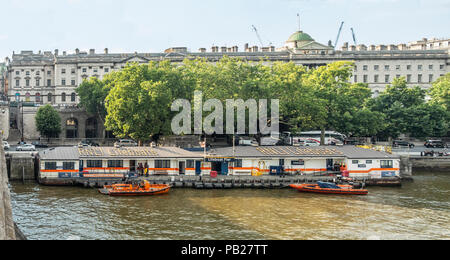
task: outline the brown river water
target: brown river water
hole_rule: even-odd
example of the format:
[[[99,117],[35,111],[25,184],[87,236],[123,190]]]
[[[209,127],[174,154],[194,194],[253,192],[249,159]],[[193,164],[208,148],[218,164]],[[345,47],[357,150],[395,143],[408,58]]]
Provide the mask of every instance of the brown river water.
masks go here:
[[[14,218],[19,227],[28,239],[37,240],[49,239],[54,240],[79,239],[86,240],[108,239],[113,240],[125,239],[174,240],[308,240],[324,239],[339,240],[343,239],[374,240],[450,239],[450,172],[448,173],[415,173],[414,182],[406,182],[402,188],[385,188],[377,187],[369,188],[369,196],[343,196],[304,194],[291,189],[275,190],[209,190],[175,189],[168,195],[151,197],[129,198],[110,197],[99,194],[97,190],[74,187],[47,187],[32,183],[24,184],[12,183],[12,201]]]

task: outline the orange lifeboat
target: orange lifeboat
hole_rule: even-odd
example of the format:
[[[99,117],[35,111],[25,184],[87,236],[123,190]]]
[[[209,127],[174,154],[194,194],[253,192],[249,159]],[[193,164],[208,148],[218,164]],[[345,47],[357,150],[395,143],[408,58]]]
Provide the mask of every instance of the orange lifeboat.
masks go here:
[[[170,185],[160,184],[162,185],[155,184],[151,184],[147,181],[144,181],[137,185],[129,184],[123,184],[105,185],[102,189],[98,189],[101,194],[113,196],[145,196],[165,194],[170,191]]]
[[[366,195],[368,194],[368,190],[362,189],[353,189],[353,186],[349,185],[337,185],[330,183],[319,182],[316,184],[302,184],[298,185],[294,184],[291,184],[290,187],[295,189],[301,192],[317,193],[324,194],[330,194],[351,195]]]

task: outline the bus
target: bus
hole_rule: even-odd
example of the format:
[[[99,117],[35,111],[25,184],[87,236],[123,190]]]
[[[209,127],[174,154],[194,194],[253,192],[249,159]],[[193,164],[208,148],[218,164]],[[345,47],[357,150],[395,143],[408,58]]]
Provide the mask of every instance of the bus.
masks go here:
[[[296,146],[310,146],[311,141],[318,143],[320,145],[322,131],[310,131],[308,132],[302,132],[298,134],[293,134],[289,132],[283,133],[283,138],[285,143]],[[344,145],[344,141],[348,138],[346,135],[333,131],[325,131],[325,145]]]

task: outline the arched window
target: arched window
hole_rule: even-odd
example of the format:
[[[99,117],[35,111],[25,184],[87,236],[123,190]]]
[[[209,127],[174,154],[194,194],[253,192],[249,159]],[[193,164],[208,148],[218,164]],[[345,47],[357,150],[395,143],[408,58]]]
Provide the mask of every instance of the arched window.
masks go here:
[[[16,93],[15,95],[15,99],[18,103],[20,100],[20,93]]]
[[[30,96],[31,96],[29,92],[27,92],[25,96],[25,100],[26,102],[30,102]]]
[[[66,102],[66,93],[62,93],[61,98],[61,102]]]
[[[36,103],[40,103],[41,101],[40,97],[40,93],[36,93],[35,97]]]
[[[76,102],[76,93],[72,93],[71,96],[71,102]]]
[[[52,94],[50,93],[48,93],[48,102],[52,102]]]

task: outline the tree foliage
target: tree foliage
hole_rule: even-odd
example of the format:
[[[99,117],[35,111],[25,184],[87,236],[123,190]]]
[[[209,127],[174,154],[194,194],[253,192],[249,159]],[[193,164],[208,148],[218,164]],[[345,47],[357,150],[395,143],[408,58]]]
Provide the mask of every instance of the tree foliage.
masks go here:
[[[61,118],[57,110],[50,105],[48,103],[47,105],[40,107],[37,112],[35,118],[37,130],[41,133],[41,135],[45,136],[49,138],[58,136],[61,132]]]
[[[119,137],[130,137],[137,140],[146,141],[161,135],[171,134],[171,121],[175,115],[171,110],[171,105],[175,99],[185,99],[193,101],[194,91],[202,91],[204,100],[217,99],[224,104],[229,99],[255,100],[268,99],[280,99],[280,120],[282,131],[324,130],[334,130],[352,136],[369,136],[396,137],[403,133],[410,133],[417,136],[445,135],[448,129],[449,85],[448,75],[435,83],[430,93],[433,102],[425,102],[426,92],[418,87],[408,88],[404,78],[397,79],[378,97],[372,99],[372,93],[367,84],[354,84],[349,82],[353,72],[353,63],[343,61],[316,68],[308,68],[291,63],[277,62],[267,65],[264,60],[257,62],[249,62],[239,59],[226,57],[215,63],[209,62],[205,59],[185,60],[182,66],[165,61],[153,62],[145,65],[129,64],[122,70],[110,73],[102,81],[94,78],[84,82],[77,90],[81,100],[80,105],[105,120],[105,126]],[[209,113],[203,113],[203,118],[207,117]]]

